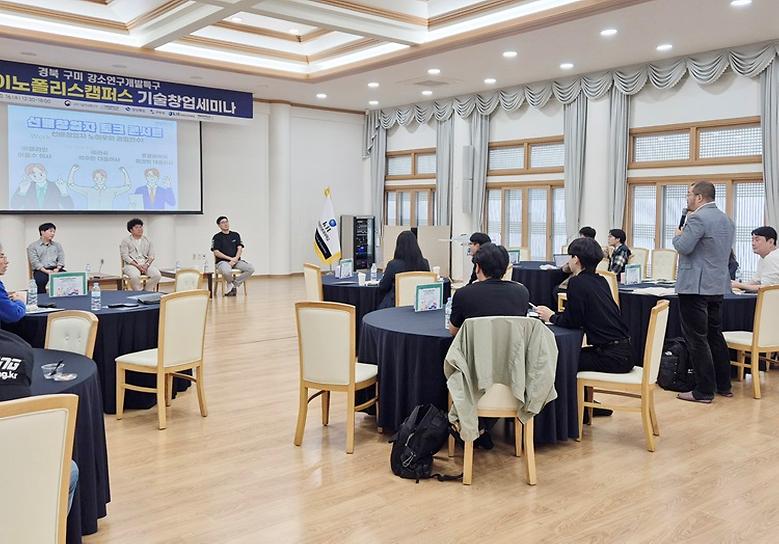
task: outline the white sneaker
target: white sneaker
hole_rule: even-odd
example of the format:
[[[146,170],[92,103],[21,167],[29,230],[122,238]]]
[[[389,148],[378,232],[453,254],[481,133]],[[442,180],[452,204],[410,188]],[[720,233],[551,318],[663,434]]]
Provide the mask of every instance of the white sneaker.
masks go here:
[[[225,296],[233,290],[234,286],[235,285],[231,282],[229,282],[225,284],[224,289],[224,294]]]

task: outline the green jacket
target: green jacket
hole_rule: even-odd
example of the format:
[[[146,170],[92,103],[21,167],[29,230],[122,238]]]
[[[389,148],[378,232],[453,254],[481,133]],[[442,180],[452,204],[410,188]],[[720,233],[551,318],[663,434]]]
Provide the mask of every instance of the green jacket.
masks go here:
[[[451,423],[459,422],[461,438],[466,441],[473,441],[479,436],[477,409],[478,401],[493,384],[502,384],[510,387],[515,398],[519,400],[517,415],[523,423],[540,412],[545,405],[557,397],[554,385],[558,352],[554,335],[540,320],[526,317],[482,317],[466,319],[449,349],[444,362],[444,372],[447,379],[447,385],[452,401],[449,417]]]

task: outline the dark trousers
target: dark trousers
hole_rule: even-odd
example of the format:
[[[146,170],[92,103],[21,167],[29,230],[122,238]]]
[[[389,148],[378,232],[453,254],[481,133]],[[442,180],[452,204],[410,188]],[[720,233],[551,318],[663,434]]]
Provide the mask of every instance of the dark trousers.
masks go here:
[[[38,294],[46,293],[46,289],[49,279],[49,275],[39,270],[33,271],[33,276],[37,286],[38,290],[37,289]],[[56,267],[47,267],[47,270],[52,270],[56,269]],[[67,271],[63,268],[61,272]]]
[[[687,342],[690,356],[695,374],[696,386],[693,393],[696,398],[712,399],[716,390],[722,392],[730,391],[731,387],[729,352],[722,331],[722,295],[707,295],[679,294],[679,303],[682,331]]]
[[[633,367],[632,352],[631,346],[629,342],[600,346],[593,346],[582,348],[579,359],[578,371],[591,371],[611,373],[627,373],[631,371]]]

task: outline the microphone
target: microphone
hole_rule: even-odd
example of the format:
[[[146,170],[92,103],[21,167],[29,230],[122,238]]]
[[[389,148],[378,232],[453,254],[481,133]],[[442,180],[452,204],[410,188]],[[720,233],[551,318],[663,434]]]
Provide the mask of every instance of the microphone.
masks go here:
[[[103,264],[104,264],[104,260],[105,259],[101,258],[97,276],[100,276]]]
[[[680,230],[684,227],[686,220],[688,212],[688,208],[684,207],[686,208],[683,208],[682,213],[679,224],[679,228]]]

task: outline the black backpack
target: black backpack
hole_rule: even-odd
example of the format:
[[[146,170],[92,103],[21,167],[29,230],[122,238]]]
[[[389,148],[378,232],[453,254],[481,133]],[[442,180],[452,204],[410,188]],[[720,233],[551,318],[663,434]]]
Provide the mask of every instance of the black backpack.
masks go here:
[[[411,413],[402,423],[399,430],[391,439],[392,446],[390,460],[391,468],[394,474],[402,478],[413,479],[418,483],[420,479],[435,477],[440,481],[459,479],[463,475],[453,476],[448,476],[432,473],[433,456],[444,446],[450,433],[450,426],[446,412],[430,404],[416,406]]]
[[[695,386],[695,377],[689,356],[686,342],[684,338],[674,338],[666,341],[663,347],[663,353],[661,357],[657,380],[657,384],[664,389],[679,392],[688,392],[693,390]]]

